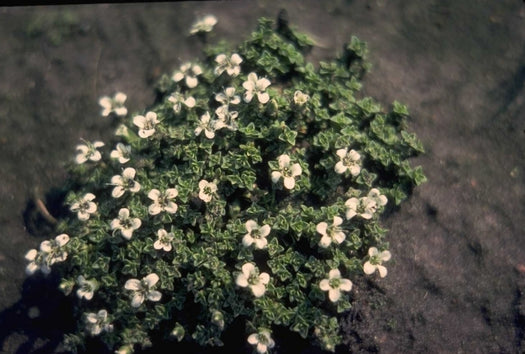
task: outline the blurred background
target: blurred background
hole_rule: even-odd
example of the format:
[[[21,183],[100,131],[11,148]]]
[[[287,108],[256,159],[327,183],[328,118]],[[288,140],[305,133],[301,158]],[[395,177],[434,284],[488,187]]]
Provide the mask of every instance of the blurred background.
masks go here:
[[[0,7],[0,206],[0,349],[6,353],[53,353],[68,321],[53,325],[53,319],[60,319],[64,310],[61,296],[49,289],[36,294],[30,292],[42,280],[26,281],[24,254],[49,236],[45,228],[35,228],[34,196],[49,194],[66,180],[64,163],[72,160],[79,140],[106,140],[114,134],[110,120],[100,115],[99,97],[121,91],[129,95],[126,104],[131,115],[153,103],[155,81],[164,73],[171,73],[184,61],[200,57],[203,43],[188,35],[193,21],[206,14],[216,15],[218,22],[208,39],[210,43],[224,39],[238,44],[251,33],[261,15],[275,19],[282,8],[287,10],[291,25],[311,36],[318,43],[306,59],[313,63],[336,56],[353,34],[368,43],[372,70],[364,77],[362,94],[374,97],[387,109],[394,99],[408,105],[411,115],[409,125],[422,141],[428,152],[411,162],[422,166],[428,179],[396,212],[384,219],[393,256],[387,278],[356,279],[355,306],[344,322],[345,346],[337,351],[398,353],[421,352],[516,353],[525,351],[525,2],[517,0],[403,0],[378,0],[280,1],[248,1],[180,2],[14,7]]]

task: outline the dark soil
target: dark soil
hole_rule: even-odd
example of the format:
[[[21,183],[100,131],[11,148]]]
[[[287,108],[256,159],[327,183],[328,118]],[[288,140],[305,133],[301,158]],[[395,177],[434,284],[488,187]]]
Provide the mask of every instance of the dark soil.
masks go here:
[[[384,219],[394,260],[388,263],[388,277],[355,279],[355,304],[344,325],[345,343],[337,352],[430,353],[520,353],[525,351],[525,6],[520,0],[418,0],[390,1],[386,0],[324,1],[289,0],[280,5],[288,10],[290,22],[316,39],[318,44],[307,59],[313,62],[334,57],[353,34],[368,42],[373,69],[364,79],[364,92],[387,105],[396,99],[408,105],[412,115],[410,126],[426,146],[427,153],[412,162],[423,166],[428,179],[399,209]],[[128,93],[127,107],[132,113],[154,102],[153,85],[160,74],[173,71],[182,61],[199,56],[202,44],[186,34],[195,18],[211,12],[220,20],[210,40],[227,39],[237,44],[253,30],[260,15],[275,18],[280,10],[275,1],[161,3],[0,8],[0,246],[0,347],[4,353],[55,353],[61,336],[71,325],[67,300],[41,277],[26,279],[24,254],[46,237],[45,223],[33,207],[34,196],[60,197],[55,192],[65,180],[64,161],[70,161],[81,138],[106,140],[113,133],[109,120],[101,118],[98,98],[118,90]],[[318,352],[285,331],[277,333],[281,353]],[[251,349],[232,331],[222,352],[239,352]],[[36,306],[41,315],[33,320],[28,317],[29,308]],[[197,348],[179,348],[181,352],[197,352]]]

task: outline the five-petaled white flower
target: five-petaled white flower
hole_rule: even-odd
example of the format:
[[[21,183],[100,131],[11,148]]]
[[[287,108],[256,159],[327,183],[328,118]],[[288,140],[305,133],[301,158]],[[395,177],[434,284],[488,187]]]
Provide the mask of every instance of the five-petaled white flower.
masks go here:
[[[129,161],[131,156],[131,146],[127,145],[122,144],[124,143],[118,143],[116,146],[115,150],[111,150],[110,157],[113,159],[118,159],[119,163],[123,164]]]
[[[190,30],[190,34],[202,33],[207,32],[211,32],[214,26],[216,25],[217,21],[216,17],[212,15],[207,15],[202,18],[201,18],[194,22]]]
[[[72,204],[70,208],[71,212],[77,212],[78,219],[82,221],[86,221],[90,218],[91,214],[94,214],[97,210],[97,205],[92,201],[96,198],[94,194],[90,193],[86,193],[82,198]]]
[[[387,250],[381,251],[380,253],[376,247],[371,247],[368,251],[369,259],[363,266],[364,272],[369,275],[374,273],[377,269],[379,273],[381,278],[384,278],[387,274],[387,268],[382,265],[382,263],[388,261],[391,257],[391,253]]]
[[[340,159],[336,164],[334,168],[335,172],[339,174],[343,173],[348,169],[352,176],[357,176],[360,172],[361,168],[360,163],[361,155],[353,149],[349,151],[345,147],[344,149],[340,149],[336,151],[336,153]]]
[[[133,193],[138,192],[141,188],[140,184],[134,180],[136,174],[136,170],[131,167],[127,167],[129,168],[124,169],[122,175],[116,175],[111,178],[111,185],[115,186],[112,192],[112,197],[119,198],[128,190]]]
[[[375,201],[370,198],[366,197],[362,197],[358,199],[354,197],[352,197],[345,202],[346,210],[346,217],[348,220],[352,218],[356,215],[358,215],[364,219],[371,219],[376,210],[377,206]]]
[[[298,90],[296,91],[295,91],[293,99],[295,104],[299,106],[303,106],[309,99],[310,98],[309,95],[305,94],[299,90]]]
[[[378,207],[386,205],[388,200],[387,199],[385,195],[382,195],[380,191],[376,188],[372,188],[369,192],[367,196],[368,198],[373,200],[376,204]]]
[[[243,84],[243,86],[246,90],[244,97],[244,101],[248,103],[251,101],[254,95],[257,95],[258,101],[263,104],[269,102],[269,94],[264,90],[272,83],[266,78],[258,78],[257,73],[251,72],[248,76],[246,81]]]
[[[133,232],[140,227],[142,223],[139,218],[130,218],[130,214],[129,209],[125,208],[121,208],[118,214],[118,218],[113,219],[110,225],[112,230],[120,230],[122,235],[126,239],[131,239]]]
[[[345,279],[341,277],[340,271],[337,269],[333,269],[329,271],[328,278],[320,281],[319,285],[320,289],[324,291],[328,291],[328,295],[331,302],[336,302],[340,299],[341,295],[341,291],[350,291],[352,288],[352,283],[349,279]]]
[[[151,290],[159,280],[158,274],[152,273],[145,277],[141,280],[135,279],[131,279],[127,280],[124,287],[128,290],[132,291],[131,295],[132,299],[131,303],[132,307],[139,307],[143,303],[145,299],[155,302],[161,299],[162,295],[158,290]]]
[[[246,263],[241,268],[242,272],[237,276],[236,280],[236,284],[241,287],[249,287],[255,297],[260,297],[265,294],[266,289],[266,285],[270,282],[270,277],[268,273],[264,272],[259,274],[258,269],[251,263]]]
[[[218,120],[211,120],[211,115],[207,112],[201,116],[199,125],[195,128],[194,133],[197,137],[204,130],[205,135],[209,139],[213,139],[215,136],[215,131],[225,127],[225,125],[222,121]]]
[[[85,144],[80,144],[75,147],[78,152],[74,161],[78,164],[82,164],[89,160],[95,162],[101,160],[101,153],[96,149],[105,145],[102,141],[96,141],[92,143],[90,142],[85,142]]]
[[[85,298],[86,300],[90,300],[93,298],[94,294],[98,287],[98,283],[96,280],[92,279],[91,280],[87,279],[82,275],[79,275],[77,279],[77,284],[79,287],[77,290],[76,294],[80,299]]]
[[[243,236],[242,242],[244,246],[248,247],[254,244],[256,249],[262,249],[266,247],[268,242],[266,237],[270,234],[271,228],[269,225],[263,225],[261,228],[255,220],[249,220],[245,222],[245,226],[247,233]]]
[[[167,252],[171,251],[172,247],[172,242],[174,238],[174,234],[170,232],[169,234],[165,229],[159,229],[157,232],[158,239],[154,242],[154,248],[158,250],[162,249]]]
[[[206,180],[201,180],[199,183],[199,195],[198,195],[201,200],[207,203],[211,201],[217,190],[217,185],[213,182],[209,182]]]
[[[115,113],[118,116],[126,116],[128,111],[124,104],[127,98],[126,94],[121,92],[117,92],[112,99],[110,96],[104,96],[99,99],[99,104],[103,109],[101,115],[105,117],[109,116],[111,113]]]
[[[326,222],[320,222],[316,227],[317,232],[321,234],[322,237],[319,243],[320,247],[327,248],[333,241],[337,244],[341,244],[345,240],[346,236],[345,234],[339,226],[342,224],[343,220],[340,216],[334,216],[333,223],[330,227]]]
[[[283,180],[284,186],[287,189],[293,189],[295,185],[295,177],[300,176],[302,172],[301,166],[297,163],[291,165],[289,156],[285,154],[278,156],[279,171],[272,171],[271,178],[273,183],[277,183],[282,176]]]
[[[175,188],[169,188],[162,192],[157,189],[152,189],[148,194],[148,198],[154,201],[148,208],[149,215],[156,215],[163,211],[165,211],[171,214],[175,213],[178,209],[178,205],[171,200],[178,196],[178,190]]]
[[[235,76],[239,75],[240,71],[240,65],[243,60],[237,53],[235,53],[229,58],[224,54],[219,54],[215,59],[215,61],[218,65],[214,70],[215,75],[220,76],[225,70],[229,76]]]
[[[86,313],[85,320],[85,324],[87,332],[91,335],[94,336],[98,335],[103,332],[111,332],[113,329],[113,325],[109,322],[107,310],[103,309],[95,313]]]
[[[185,97],[182,93],[178,92],[174,92],[169,96],[168,101],[172,103],[173,103],[173,110],[176,114],[180,113],[182,108],[182,104],[189,108],[193,108],[196,104],[196,100],[193,96]]]
[[[248,343],[256,347],[257,353],[262,354],[267,353],[267,351],[275,346],[275,342],[271,337],[270,331],[265,329],[261,329],[258,333],[253,333],[249,335],[247,339]]]
[[[138,135],[142,138],[147,138],[151,136],[155,133],[155,127],[159,122],[157,118],[157,113],[150,111],[144,116],[138,115],[133,118],[133,124],[139,128]]]
[[[215,96],[215,100],[219,102],[223,105],[227,106],[231,104],[236,105],[240,103],[240,96],[236,95],[235,92],[235,88],[233,87],[227,87],[224,91],[224,92],[217,93]]]
[[[184,79],[187,87],[192,89],[198,85],[198,81],[197,76],[202,75],[202,70],[200,66],[189,62],[182,64],[180,70],[174,73],[172,77],[172,81],[178,82]]]

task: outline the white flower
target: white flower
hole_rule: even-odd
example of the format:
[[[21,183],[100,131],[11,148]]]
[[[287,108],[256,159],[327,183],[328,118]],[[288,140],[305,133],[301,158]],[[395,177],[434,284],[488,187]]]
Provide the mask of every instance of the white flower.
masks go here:
[[[41,242],[40,247],[41,252],[47,253],[47,262],[49,266],[57,262],[62,262],[67,259],[68,253],[61,248],[68,243],[70,238],[67,234],[61,234],[56,236],[54,240],[48,240]]]
[[[243,86],[246,90],[244,97],[244,101],[248,103],[252,100],[253,96],[256,94],[259,102],[263,104],[269,102],[269,94],[265,92],[266,88],[272,83],[268,79],[264,78],[259,79],[256,73],[252,72],[248,74],[247,81],[243,82]]]
[[[300,176],[302,172],[301,166],[297,163],[290,165],[290,157],[285,154],[278,156],[279,171],[273,171],[271,174],[271,178],[273,183],[277,183],[282,176],[284,184],[284,187],[288,189],[293,189],[295,185],[295,177]]]
[[[167,252],[171,251],[172,247],[171,241],[172,242],[174,238],[174,234],[170,232],[169,234],[165,229],[159,229],[157,232],[158,239],[156,240],[154,244],[154,248],[158,250],[162,249]]]
[[[91,214],[94,214],[97,210],[97,204],[92,201],[96,198],[94,194],[90,193],[87,193],[79,200],[71,205],[70,210],[73,212],[77,212],[78,219],[82,221],[86,221],[90,218]]]
[[[113,159],[118,159],[119,163],[123,164],[129,161],[130,160],[131,152],[131,146],[127,145],[122,144],[124,143],[119,143],[116,145],[116,149],[111,151],[110,156]]]
[[[334,170],[339,174],[343,174],[348,168],[353,176],[357,176],[360,172],[361,168],[360,163],[360,154],[353,149],[349,151],[345,148],[346,149],[340,149],[335,152],[341,160],[336,163]]]
[[[201,180],[199,183],[199,198],[203,201],[207,203],[211,201],[217,190],[217,186],[215,183],[206,181],[207,180]]]
[[[309,95],[305,94],[299,90],[298,90],[296,91],[295,91],[293,100],[296,105],[301,106],[305,104],[309,99],[310,98]]]
[[[194,132],[197,137],[204,130],[205,136],[209,139],[213,139],[215,136],[215,131],[225,127],[225,125],[222,121],[218,120],[211,120],[209,112],[207,112],[201,116],[200,120],[200,124],[195,128]]]
[[[366,261],[363,267],[364,272],[369,275],[374,273],[376,269],[378,270],[381,278],[384,278],[387,274],[387,269],[381,264],[391,259],[391,253],[387,250],[381,251],[380,253],[376,247],[371,247],[368,251],[369,259],[370,260]]]
[[[383,206],[387,204],[387,200],[386,196],[381,194],[379,190],[376,188],[372,188],[369,192],[367,196],[367,197],[375,202],[377,206]]]
[[[115,186],[112,192],[112,197],[119,198],[128,190],[133,193],[137,192],[141,189],[141,185],[138,182],[134,181],[136,171],[133,167],[129,167],[124,169],[122,175],[116,175],[111,178],[111,185]]]
[[[157,116],[155,112],[150,111],[146,113],[146,116],[138,115],[133,118],[133,124],[139,128],[138,135],[142,138],[147,138],[151,136],[155,133],[155,125],[159,123]]]
[[[215,130],[225,127],[232,130],[237,130],[237,125],[235,120],[238,116],[238,111],[229,111],[229,107],[226,105],[222,105],[216,109],[215,113],[219,119],[214,122]]]
[[[98,285],[97,281],[93,279],[91,280],[85,279],[84,275],[79,275],[77,279],[77,283],[79,287],[79,288],[76,293],[77,295],[80,299],[85,298],[86,300],[90,300],[94,297],[94,293],[98,287]]]
[[[323,279],[319,284],[320,289],[324,291],[328,291],[328,295],[331,302],[336,302],[340,299],[341,295],[341,291],[350,291],[352,288],[352,283],[349,279],[345,279],[341,277],[340,271],[337,269],[331,269],[328,275],[328,279]]]
[[[245,263],[242,267],[242,273],[239,274],[236,279],[236,284],[241,287],[249,287],[255,297],[260,297],[264,294],[266,290],[266,286],[269,282],[270,278],[269,274],[265,272],[259,274],[258,269],[251,263]]]
[[[110,225],[112,230],[120,230],[123,237],[129,240],[132,236],[133,232],[141,226],[141,220],[138,218],[130,218],[130,214],[129,209],[125,208],[121,208],[118,214],[118,218],[113,219]]]
[[[85,317],[85,323],[86,329],[89,333],[89,334],[93,336],[98,335],[103,332],[111,332],[113,329],[113,325],[109,322],[107,310],[103,309],[98,311],[98,313],[87,313]]]
[[[256,346],[257,353],[262,354],[267,353],[267,351],[275,346],[275,342],[271,337],[269,330],[261,330],[257,333],[253,333],[248,336],[247,340],[249,344]]]
[[[194,22],[190,30],[190,34],[195,34],[201,32],[211,32],[214,26],[216,25],[217,21],[216,17],[212,15],[207,15],[202,18],[201,18]]]
[[[67,259],[68,253],[61,248],[69,242],[69,236],[66,234],[60,234],[53,240],[48,240],[41,242],[39,250],[33,249],[30,250],[26,253],[25,258],[29,262],[25,270],[27,275],[33,275],[38,269],[47,276],[51,271],[51,265],[57,262],[62,262]]]
[[[317,232],[321,234],[322,237],[319,243],[320,246],[325,248],[329,246],[333,242],[340,244],[345,240],[346,236],[345,234],[339,226],[342,224],[343,220],[340,216],[334,216],[333,223],[330,227],[326,222],[322,222],[317,224],[316,228]]]
[[[173,74],[172,78],[176,83],[184,79],[187,87],[192,89],[198,85],[198,81],[197,76],[202,75],[202,70],[199,65],[193,64],[189,62],[181,65],[180,70]]]
[[[171,214],[175,213],[178,209],[178,205],[174,202],[170,200],[178,196],[178,190],[174,188],[168,188],[165,192],[161,192],[157,189],[152,189],[148,194],[149,199],[153,200],[153,204],[149,205],[148,211],[150,215],[156,215],[163,211],[165,211]]]
[[[113,112],[118,116],[127,116],[127,108],[123,106],[127,98],[126,94],[121,92],[117,92],[112,99],[108,96],[104,96],[99,99],[99,104],[103,109],[101,113],[104,118],[108,116]]]
[[[182,93],[178,92],[173,92],[168,99],[169,102],[173,103],[173,110],[176,114],[180,113],[182,108],[182,104],[189,108],[193,108],[195,106],[196,102],[195,98],[192,96],[190,96],[186,98]]]
[[[345,202],[346,210],[346,217],[348,220],[352,218],[356,215],[358,215],[364,219],[371,219],[376,210],[377,205],[375,201],[367,197],[362,197],[358,199],[354,197],[352,197]]]
[[[51,269],[48,262],[47,253],[33,249],[31,249],[26,253],[25,258],[29,262],[25,270],[27,275],[33,275],[37,270],[41,270],[47,276],[51,271]]]
[[[268,242],[266,238],[269,234],[272,228],[268,225],[259,226],[256,221],[252,220],[248,220],[245,224],[247,234],[245,234],[242,240],[243,245],[247,247],[252,246],[250,245],[255,244],[255,248],[262,249],[266,247]]]
[[[220,76],[225,70],[229,76],[235,76],[239,75],[240,71],[240,64],[243,60],[238,54],[234,53],[229,59],[225,54],[219,54],[215,59],[215,61],[218,65],[214,70],[215,75]]]
[[[78,153],[76,156],[75,161],[77,164],[81,164],[89,160],[95,162],[101,160],[101,153],[96,149],[105,145],[102,141],[97,141],[93,143],[88,142],[84,142],[86,143],[75,146]]]
[[[215,100],[219,102],[223,105],[227,106],[231,104],[235,105],[240,103],[240,96],[236,95],[235,94],[235,88],[233,87],[227,87],[224,91],[224,92],[217,93],[215,96]]]
[[[128,290],[132,291],[131,295],[132,299],[131,303],[132,307],[139,307],[143,303],[145,299],[155,302],[160,300],[162,296],[160,292],[152,289],[159,280],[158,274],[152,273],[145,277],[141,280],[135,279],[131,279],[127,280],[124,287]]]

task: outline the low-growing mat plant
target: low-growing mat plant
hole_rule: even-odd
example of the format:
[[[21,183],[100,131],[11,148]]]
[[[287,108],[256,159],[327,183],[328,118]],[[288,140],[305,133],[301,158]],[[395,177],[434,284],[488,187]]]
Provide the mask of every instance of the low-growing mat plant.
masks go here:
[[[163,75],[156,86],[157,99],[149,108],[130,114],[125,106],[127,96],[120,92],[100,99],[101,115],[116,122],[115,141],[82,141],[68,168],[65,203],[70,213],[59,217],[54,235],[26,254],[28,274],[54,272],[61,280],[59,288],[73,299],[77,330],[65,335],[64,345],[72,351],[82,351],[86,342],[95,338],[117,353],[130,353],[158,343],[154,341],[193,341],[203,346],[222,346],[224,331],[235,321],[243,321],[246,340],[257,354],[269,352],[278,347],[271,330],[287,328],[330,352],[342,343],[339,320],[352,306],[354,288],[352,278],[388,275],[384,264],[391,256],[379,219],[384,210],[399,205],[425,177],[420,167],[412,168],[408,159],[424,151],[421,142],[407,130],[407,107],[395,101],[388,112],[371,97],[360,97],[361,77],[369,68],[366,43],[353,36],[337,59],[314,66],[304,58],[315,42],[285,24],[262,18],[252,36],[233,49],[225,42],[207,46],[201,58],[180,65],[171,75]],[[202,36],[212,29],[217,19],[208,16],[190,30]]]

